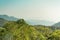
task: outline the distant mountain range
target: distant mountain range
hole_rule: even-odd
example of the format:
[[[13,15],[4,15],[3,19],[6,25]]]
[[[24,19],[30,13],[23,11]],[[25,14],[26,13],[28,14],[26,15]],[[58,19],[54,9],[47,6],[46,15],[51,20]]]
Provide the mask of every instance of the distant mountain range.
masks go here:
[[[26,20],[26,22],[32,25],[41,25],[50,26],[54,24],[54,22],[43,20],[35,20],[31,19],[33,20]]]
[[[43,25],[50,26],[54,24],[54,22],[52,22],[44,20],[36,20],[32,19],[32,21],[30,18],[29,20],[25,20],[28,24],[33,25]],[[4,15],[0,15],[0,18],[2,18],[9,21],[15,21],[19,19],[13,16]]]
[[[6,20],[12,21],[16,21],[18,18],[12,16],[4,15],[0,15],[0,18],[2,18]]]
[[[0,27],[4,25],[4,24],[8,21],[2,18],[0,18]]]
[[[59,22],[57,23],[56,23],[53,25],[51,26],[56,27],[60,27],[60,22]]]

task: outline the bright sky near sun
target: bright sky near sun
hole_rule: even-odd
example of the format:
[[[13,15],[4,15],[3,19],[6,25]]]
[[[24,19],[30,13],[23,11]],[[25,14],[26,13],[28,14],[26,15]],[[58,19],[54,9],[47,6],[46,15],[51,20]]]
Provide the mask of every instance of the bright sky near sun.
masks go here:
[[[18,18],[31,19],[44,20],[46,20],[56,22],[60,21],[60,0],[0,0],[0,14],[5,14],[10,16],[14,16]]]

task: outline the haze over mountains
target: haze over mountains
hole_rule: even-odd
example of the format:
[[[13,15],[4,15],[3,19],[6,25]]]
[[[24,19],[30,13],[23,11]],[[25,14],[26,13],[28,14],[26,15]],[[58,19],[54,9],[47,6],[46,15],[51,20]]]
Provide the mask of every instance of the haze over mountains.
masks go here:
[[[31,19],[33,20],[27,20],[26,22],[32,25],[41,25],[50,26],[54,24],[55,23],[50,21],[44,20],[37,20]]]
[[[12,21],[16,21],[18,18],[12,16],[4,15],[0,15],[0,18],[4,18],[3,19]]]
[[[0,27],[4,25],[4,24],[8,21],[2,18],[0,18]]]
[[[54,22],[43,20],[38,20],[30,19],[26,19],[26,21],[28,24],[35,25],[43,25],[50,26],[54,24]],[[15,21],[19,19],[20,18],[17,18],[13,16],[4,15],[0,15],[0,18],[4,18],[3,19],[11,21]]]
[[[57,23],[56,23],[53,25],[52,26],[56,27],[60,27],[60,22],[59,22]]]

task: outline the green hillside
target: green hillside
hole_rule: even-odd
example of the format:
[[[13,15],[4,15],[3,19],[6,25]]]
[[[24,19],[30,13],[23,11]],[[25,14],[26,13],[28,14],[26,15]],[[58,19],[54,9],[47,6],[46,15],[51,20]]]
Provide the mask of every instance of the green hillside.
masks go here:
[[[28,25],[30,24],[26,23],[24,19],[20,19],[16,21],[9,21],[4,25],[2,26],[4,27],[0,27],[0,40],[60,40],[60,30],[53,30],[51,27],[47,26],[49,27],[41,25],[36,25],[32,26],[34,25]]]

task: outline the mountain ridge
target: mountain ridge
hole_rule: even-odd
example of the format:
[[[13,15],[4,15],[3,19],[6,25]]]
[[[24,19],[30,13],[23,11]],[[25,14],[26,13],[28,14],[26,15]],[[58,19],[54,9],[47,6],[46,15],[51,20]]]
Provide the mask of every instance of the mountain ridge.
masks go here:
[[[19,19],[13,16],[4,15],[0,15],[0,18],[2,18],[6,20],[13,21],[15,21]]]
[[[60,22],[58,22],[53,25],[52,26],[56,27],[60,27]]]
[[[27,23],[31,25],[38,25],[36,24],[41,25],[50,26],[54,24],[54,22],[44,20],[40,20],[30,19],[25,21],[27,22]],[[0,18],[2,18],[9,21],[16,21],[20,18],[17,18],[13,16],[4,15],[0,15]]]

